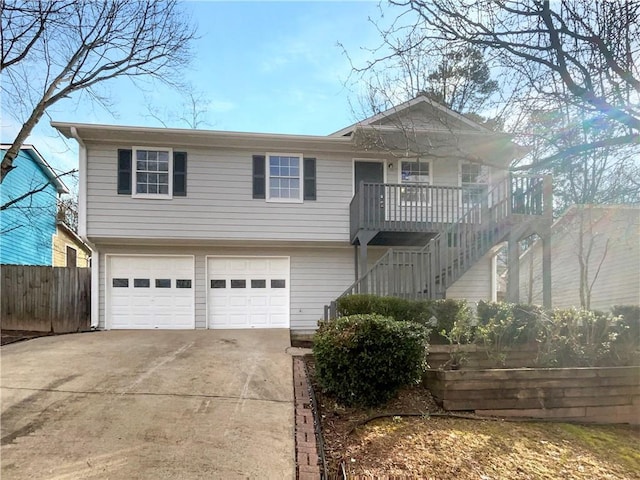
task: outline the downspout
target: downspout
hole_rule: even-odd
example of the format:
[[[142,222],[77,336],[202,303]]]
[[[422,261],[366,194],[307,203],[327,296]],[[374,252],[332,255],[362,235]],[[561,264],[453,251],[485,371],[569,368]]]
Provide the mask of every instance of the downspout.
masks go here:
[[[100,254],[96,247],[87,239],[87,222],[86,218],[87,208],[87,151],[86,146],[77,131],[76,127],[72,126],[70,129],[71,136],[76,140],[79,146],[79,177],[78,200],[78,233],[80,237],[92,250],[91,263],[91,329],[97,329],[99,325],[99,284]]]

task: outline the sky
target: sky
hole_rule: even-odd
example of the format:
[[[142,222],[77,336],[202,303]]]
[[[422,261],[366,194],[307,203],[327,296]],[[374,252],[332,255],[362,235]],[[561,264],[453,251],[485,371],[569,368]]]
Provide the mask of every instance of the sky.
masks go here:
[[[199,38],[193,44],[195,55],[191,67],[183,73],[184,79],[209,103],[200,128],[232,131],[327,135],[353,123],[358,117],[357,85],[350,81],[351,60],[360,66],[373,56],[367,49],[376,47],[382,40],[371,20],[380,19],[381,11],[378,1],[280,2],[246,2],[193,1],[181,3],[181,7],[191,15],[198,29]],[[55,169],[65,171],[77,165],[77,145],[72,141],[63,141],[49,124],[51,120],[72,122],[143,126],[189,127],[178,119],[184,100],[180,93],[158,83],[133,85],[129,79],[118,79],[102,84],[99,91],[112,102],[108,110],[91,101],[86,95],[79,95],[54,105],[40,122],[27,142],[33,144]],[[2,104],[1,142],[10,144],[18,130],[19,123],[10,117]]]

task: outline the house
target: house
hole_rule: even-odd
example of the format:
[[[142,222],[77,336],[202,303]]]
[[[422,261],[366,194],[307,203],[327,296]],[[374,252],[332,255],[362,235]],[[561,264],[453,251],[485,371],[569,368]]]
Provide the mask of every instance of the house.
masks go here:
[[[294,335],[313,332],[324,313],[324,306],[342,294],[357,291],[399,295],[462,296],[474,299],[491,298],[492,249],[512,228],[530,224],[515,218],[542,218],[543,179],[515,179],[505,173],[507,165],[522,152],[506,135],[495,133],[423,97],[418,98],[327,136],[291,135],[98,125],[55,122],[51,125],[80,144],[79,234],[92,247],[93,299],[92,317],[98,328],[290,328]],[[427,274],[425,246],[444,238],[450,243],[443,246],[437,273]],[[389,258],[396,263],[386,266],[386,278],[367,283]],[[511,193],[516,182],[522,195],[516,209]],[[393,290],[381,291],[382,283]]]
[[[3,209],[0,218],[0,264],[39,265],[53,265],[54,250],[53,239],[56,234],[57,222],[57,204],[59,195],[68,193],[68,189],[40,153],[31,145],[23,145],[14,161],[14,168],[0,186],[0,203]],[[3,154],[10,147],[2,144],[1,149]]]
[[[614,305],[640,305],[640,205],[573,205],[552,225],[551,234],[553,307],[563,308],[575,306],[607,311]],[[537,241],[520,258],[520,285],[521,299],[527,303],[541,303],[541,290],[540,271],[541,245]]]
[[[91,249],[64,221],[58,220],[56,224],[56,233],[53,238],[53,267],[80,267],[85,268],[90,267]]]

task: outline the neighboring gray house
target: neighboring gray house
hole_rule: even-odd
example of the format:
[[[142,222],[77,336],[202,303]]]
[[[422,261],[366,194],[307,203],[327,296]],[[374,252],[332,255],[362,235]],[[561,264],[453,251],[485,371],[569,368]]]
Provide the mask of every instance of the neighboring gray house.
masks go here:
[[[400,106],[328,136],[285,135],[63,123],[52,123],[65,137],[77,139],[80,147],[79,233],[93,247],[93,322],[100,328],[289,328],[300,335],[314,331],[326,305],[347,290],[411,296],[442,296],[492,299],[492,246],[505,239],[513,225],[524,226],[524,219],[541,218],[542,181],[519,180],[524,215],[511,215],[511,179],[505,173],[507,165],[522,152],[506,135],[490,132],[479,125],[421,96]],[[386,270],[388,279],[402,276],[402,283],[387,282],[385,292],[377,285],[367,285],[369,268],[378,260],[373,272],[380,272],[392,246],[396,252],[412,252]],[[440,258],[439,275],[414,262],[425,257],[424,247],[452,226]],[[470,245],[467,233],[482,234],[482,241]],[[406,280],[410,274],[418,281],[411,286]],[[480,232],[479,224],[494,229]],[[539,201],[531,203],[533,189]]]
[[[640,206],[622,205],[573,205],[553,224],[551,232],[553,306],[560,308],[583,305],[590,308],[607,311],[614,305],[640,305]],[[520,257],[520,299],[527,303],[541,303],[541,245],[536,243]]]

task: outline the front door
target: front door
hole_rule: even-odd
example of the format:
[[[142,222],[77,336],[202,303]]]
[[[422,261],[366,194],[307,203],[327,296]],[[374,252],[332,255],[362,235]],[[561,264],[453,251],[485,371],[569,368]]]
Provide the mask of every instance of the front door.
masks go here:
[[[354,177],[355,181],[355,191],[358,190],[360,182],[369,183],[377,183],[381,184],[384,183],[384,163],[371,161],[355,161],[355,173]]]
[[[384,163],[373,161],[355,161],[354,172],[355,192],[357,193],[360,187],[360,183],[371,184],[376,185],[367,185],[362,193],[362,201],[361,208],[364,208],[365,221],[370,227],[385,220],[385,200],[386,196],[384,182]]]

